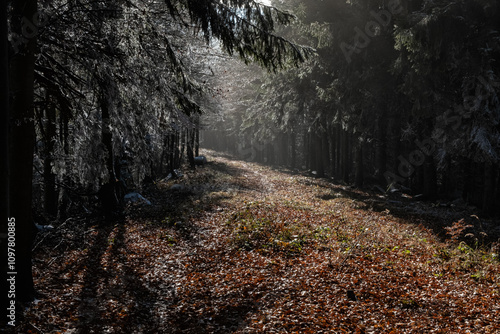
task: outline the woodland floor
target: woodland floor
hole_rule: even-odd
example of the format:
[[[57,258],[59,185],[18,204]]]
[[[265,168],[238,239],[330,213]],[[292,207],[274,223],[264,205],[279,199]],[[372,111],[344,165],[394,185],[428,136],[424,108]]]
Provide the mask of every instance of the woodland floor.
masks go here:
[[[21,325],[15,330],[19,333],[500,333],[500,269],[498,243],[490,243],[499,236],[485,235],[493,226],[491,222],[473,217],[466,207],[461,209],[414,201],[407,196],[391,195],[359,190],[292,172],[236,160],[208,151],[209,164],[185,175],[179,180],[159,183],[142,194],[154,204],[128,207],[126,218],[112,223],[101,221],[95,217],[76,217],[37,238],[34,260],[35,285],[42,297],[27,310]],[[174,182],[186,186],[180,190],[169,189]],[[463,229],[469,223],[475,227]]]

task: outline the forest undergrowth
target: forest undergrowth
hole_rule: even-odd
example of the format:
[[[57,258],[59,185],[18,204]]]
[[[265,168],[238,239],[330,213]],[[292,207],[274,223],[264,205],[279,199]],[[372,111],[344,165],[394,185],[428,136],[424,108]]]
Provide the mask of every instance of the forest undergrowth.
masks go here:
[[[127,207],[125,219],[111,223],[94,216],[84,215],[72,218],[37,237],[34,255],[34,280],[40,297],[27,311],[16,332],[24,333],[500,333],[500,269],[498,237],[480,229],[482,220],[466,211],[440,215],[426,215],[404,210],[406,199],[411,207],[412,200],[402,196],[363,191],[293,172],[236,160],[207,150],[210,163],[184,175],[182,179],[159,182],[142,194],[152,202],[151,206],[139,204]],[[419,207],[432,209],[433,203],[419,203]]]

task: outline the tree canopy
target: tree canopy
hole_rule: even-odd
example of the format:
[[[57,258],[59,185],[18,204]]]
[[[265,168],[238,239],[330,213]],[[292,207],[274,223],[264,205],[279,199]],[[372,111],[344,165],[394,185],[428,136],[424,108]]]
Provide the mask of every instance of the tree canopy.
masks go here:
[[[344,182],[354,182],[358,185],[376,183],[386,189],[409,188],[414,195],[421,194],[430,199],[459,197],[490,212],[498,200],[498,154],[499,150],[498,121],[500,107],[497,96],[499,47],[498,26],[499,11],[495,1],[457,1],[447,2],[425,1],[328,1],[293,1],[286,4],[301,20],[283,29],[284,36],[317,49],[317,55],[309,59],[299,68],[268,76],[264,84],[254,88],[257,101],[241,106],[244,115],[238,115],[241,132],[239,146],[248,148],[260,141],[258,160],[273,163],[277,154],[283,154],[278,163],[308,169],[320,175],[328,175]]]

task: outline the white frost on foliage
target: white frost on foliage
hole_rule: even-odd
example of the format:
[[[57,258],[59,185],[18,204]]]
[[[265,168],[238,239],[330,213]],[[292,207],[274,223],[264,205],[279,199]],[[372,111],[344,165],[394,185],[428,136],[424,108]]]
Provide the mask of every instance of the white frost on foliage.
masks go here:
[[[488,133],[484,127],[476,126],[471,130],[471,139],[472,143],[479,148],[480,152],[486,155],[494,161],[498,161],[498,155],[491,142],[488,137]]]

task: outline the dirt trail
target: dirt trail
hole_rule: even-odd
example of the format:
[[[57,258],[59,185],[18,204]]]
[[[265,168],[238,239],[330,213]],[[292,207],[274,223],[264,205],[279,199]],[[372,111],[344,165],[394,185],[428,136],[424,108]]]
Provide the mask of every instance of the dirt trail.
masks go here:
[[[213,162],[178,181],[186,187],[181,191],[169,190],[174,181],[161,183],[145,194],[154,205],[129,207],[126,221],[104,224],[92,218],[76,219],[43,242],[34,257],[35,285],[45,296],[28,311],[19,332],[73,333],[391,333],[453,332],[496,333],[500,328],[497,316],[500,312],[500,263],[489,253],[463,245],[459,248],[442,243],[420,217],[391,212],[377,195],[286,171],[281,171],[207,152]]]

